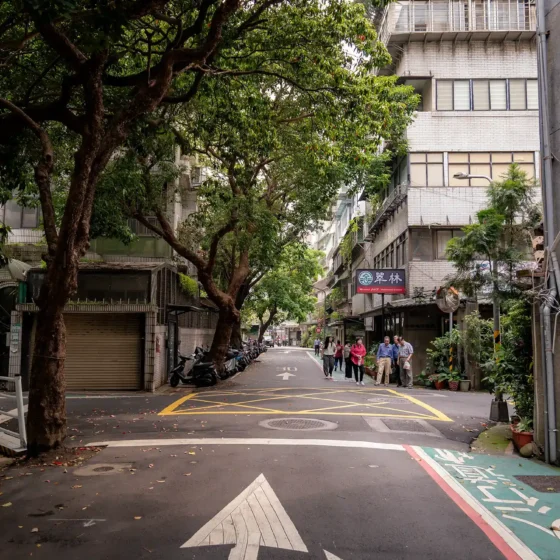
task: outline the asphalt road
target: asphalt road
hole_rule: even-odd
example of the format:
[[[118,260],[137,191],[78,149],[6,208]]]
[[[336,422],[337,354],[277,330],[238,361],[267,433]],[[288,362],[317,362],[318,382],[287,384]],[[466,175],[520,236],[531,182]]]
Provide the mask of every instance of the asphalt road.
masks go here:
[[[449,494],[419,459],[410,445],[466,450],[474,429],[479,429],[489,402],[485,395],[441,393],[420,390],[388,389],[325,380],[319,366],[304,351],[271,350],[245,373],[215,389],[190,392],[184,389],[163,396],[90,399],[69,399],[70,425],[75,442],[108,444],[81,469],[58,467],[12,472],[13,478],[0,480],[0,506],[0,530],[0,548],[6,558],[115,559],[303,560],[307,558],[333,560],[385,558],[390,559],[494,559],[505,558],[476,521],[450,499]],[[326,421],[328,429],[308,431]],[[267,421],[277,424],[275,430],[260,424]],[[283,372],[293,373],[284,381]]]

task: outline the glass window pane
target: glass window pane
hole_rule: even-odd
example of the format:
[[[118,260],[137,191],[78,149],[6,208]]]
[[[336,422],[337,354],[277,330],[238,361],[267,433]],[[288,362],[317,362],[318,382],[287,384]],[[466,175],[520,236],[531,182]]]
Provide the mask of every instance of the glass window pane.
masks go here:
[[[442,230],[436,232],[437,245],[436,248],[436,259],[445,259],[445,254],[447,243],[452,237],[452,232],[449,230]]]
[[[510,164],[505,164],[501,163],[499,164],[493,164],[492,167],[492,179],[495,180],[499,180],[503,179],[504,175],[506,175]]]
[[[412,164],[411,167],[411,185],[422,186],[426,186],[426,164]]]
[[[449,165],[449,186],[455,187],[464,186],[469,186],[469,181],[464,179],[458,179],[453,176],[458,173],[463,173],[467,174],[469,172],[468,168],[468,164],[458,164],[454,165]]]
[[[448,154],[449,162],[452,163],[468,163],[469,159],[469,154],[467,153],[450,153]]]
[[[493,153],[492,156],[492,162],[497,163],[508,163],[512,161],[512,154],[509,152],[503,152],[501,153]]]
[[[483,175],[489,177],[490,175],[490,165],[478,164],[471,165],[470,173],[474,175]],[[482,178],[477,179],[471,179],[471,186],[484,186],[484,187],[489,185],[489,180]]]
[[[490,89],[491,110],[507,110],[506,80],[491,80],[489,85]]]
[[[409,159],[411,163],[424,162],[426,161],[426,154],[424,153],[410,153],[409,155]]]
[[[443,162],[443,154],[441,153],[428,153],[427,156],[427,161],[431,163],[439,163]]]
[[[22,228],[37,228],[37,208],[23,208]]]
[[[443,164],[428,164],[428,186],[434,186],[439,187],[443,186]]]
[[[488,163],[490,160],[490,154],[488,153],[471,153],[470,156],[470,162],[473,163]]]
[[[429,261],[433,260],[432,232],[428,230],[412,230],[411,235],[412,259],[415,260],[422,260]]]
[[[470,85],[469,81],[454,81],[454,110],[470,110]]]
[[[513,160],[514,162],[523,163],[533,163],[534,159],[534,155],[533,152],[517,152],[513,154]]]
[[[538,105],[538,84],[537,80],[527,80],[527,109],[532,110],[538,110],[539,106]]]
[[[484,80],[475,80],[473,83],[473,110],[490,110],[489,89],[489,82]]]
[[[437,110],[453,110],[453,82],[449,81],[441,81],[437,80]]]
[[[5,206],[5,210],[4,225],[14,228],[21,228],[21,207],[13,200],[8,200]]]
[[[535,175],[534,166],[533,164],[520,164],[519,166],[521,170],[525,171],[526,174],[528,179],[533,179]]]
[[[525,87],[525,80],[509,80],[510,92],[510,110],[526,110]]]

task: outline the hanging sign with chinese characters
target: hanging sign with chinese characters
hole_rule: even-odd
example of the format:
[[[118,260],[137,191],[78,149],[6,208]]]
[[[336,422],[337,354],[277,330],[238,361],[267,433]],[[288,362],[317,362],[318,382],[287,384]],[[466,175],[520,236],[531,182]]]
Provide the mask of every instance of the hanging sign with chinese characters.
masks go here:
[[[356,293],[361,294],[377,293],[384,294],[403,294],[406,292],[405,269],[361,269],[356,271]]]

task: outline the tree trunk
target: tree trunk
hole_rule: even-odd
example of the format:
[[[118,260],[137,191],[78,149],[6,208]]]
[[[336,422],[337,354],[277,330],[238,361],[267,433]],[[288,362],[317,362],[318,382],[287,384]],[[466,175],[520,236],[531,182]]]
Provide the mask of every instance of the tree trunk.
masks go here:
[[[231,338],[230,343],[233,348],[240,349],[242,348],[243,340],[242,342],[241,321],[241,316],[235,320],[232,329]],[[246,281],[240,288],[235,300],[235,305],[237,310],[241,311],[245,301],[249,294],[250,290],[250,284]]]
[[[273,321],[277,313],[276,309],[275,308],[272,312],[271,310],[269,317],[264,323],[261,321],[258,340],[259,344],[262,343],[262,342],[264,335]]]
[[[27,425],[28,437],[28,455],[34,456],[41,452],[60,446],[66,436],[65,380],[64,375],[64,361],[66,353],[66,331],[63,318],[62,310],[54,304],[38,312],[32,367],[30,376]]]
[[[219,312],[219,316],[210,351],[210,355],[219,370],[223,365],[225,357],[229,347],[233,326],[236,319],[234,312],[230,307],[223,307]]]

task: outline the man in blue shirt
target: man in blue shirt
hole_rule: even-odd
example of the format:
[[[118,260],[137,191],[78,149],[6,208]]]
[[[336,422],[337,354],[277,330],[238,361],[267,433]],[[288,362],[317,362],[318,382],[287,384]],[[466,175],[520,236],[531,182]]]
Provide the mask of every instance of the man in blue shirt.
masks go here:
[[[385,386],[389,386],[389,380],[392,367],[393,355],[393,345],[390,344],[390,338],[386,336],[383,343],[379,347],[377,353],[377,365],[378,369],[377,378],[375,385],[379,386],[383,380],[383,376],[385,373]]]

